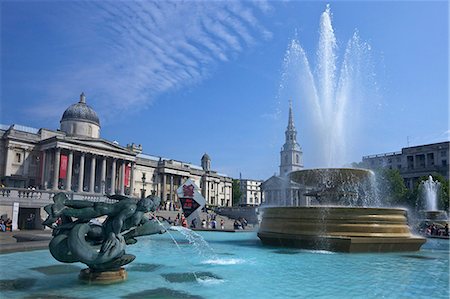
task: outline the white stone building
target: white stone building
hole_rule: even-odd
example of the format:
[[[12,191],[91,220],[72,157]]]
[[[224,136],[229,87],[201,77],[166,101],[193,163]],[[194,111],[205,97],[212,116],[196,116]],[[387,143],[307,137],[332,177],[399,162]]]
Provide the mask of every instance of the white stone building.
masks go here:
[[[211,170],[211,159],[205,154],[202,159],[202,167],[188,163],[142,153],[142,146],[133,144],[125,146],[100,138],[100,121],[95,111],[87,103],[83,93],[78,103],[72,105],[64,111],[60,123],[60,130],[38,129],[17,125],[0,125],[0,177],[2,184],[8,188],[25,188],[32,187],[38,190],[45,190],[53,192],[63,191],[80,195],[102,196],[106,194],[122,194],[138,197],[154,194],[159,195],[168,207],[179,206],[175,191],[187,178],[191,178],[200,188],[209,206],[232,206],[232,178]],[[5,208],[5,204],[0,202],[0,213],[9,213],[13,207]],[[41,209],[36,206],[30,208]]]
[[[263,181],[259,180],[245,179],[240,179],[240,190],[242,195],[241,196],[239,204],[242,206],[259,206],[263,201],[263,197],[261,189],[261,185]]]

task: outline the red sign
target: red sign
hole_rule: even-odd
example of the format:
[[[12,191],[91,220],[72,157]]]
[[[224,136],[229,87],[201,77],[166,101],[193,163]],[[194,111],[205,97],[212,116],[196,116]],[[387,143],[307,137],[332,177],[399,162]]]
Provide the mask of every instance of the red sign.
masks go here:
[[[129,186],[130,178],[131,169],[130,165],[127,164],[125,168],[125,186]]]
[[[60,157],[60,165],[59,174],[59,178],[64,179],[66,178],[67,173],[68,157],[65,155],[61,154]]]
[[[184,185],[183,188],[183,197],[188,197],[193,198],[194,196],[194,186],[192,185]]]
[[[184,215],[187,217],[193,213],[194,211],[200,207],[199,203],[194,200],[191,198],[180,198],[181,203]]]

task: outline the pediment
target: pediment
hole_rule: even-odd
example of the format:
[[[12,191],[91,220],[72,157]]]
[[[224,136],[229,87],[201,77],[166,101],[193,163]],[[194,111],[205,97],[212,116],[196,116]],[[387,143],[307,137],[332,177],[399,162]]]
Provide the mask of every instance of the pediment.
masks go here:
[[[118,152],[126,154],[136,155],[135,153],[128,149],[112,142],[102,139],[74,139],[70,140],[70,141],[77,144],[77,145],[86,146],[91,148],[102,149],[102,150]]]

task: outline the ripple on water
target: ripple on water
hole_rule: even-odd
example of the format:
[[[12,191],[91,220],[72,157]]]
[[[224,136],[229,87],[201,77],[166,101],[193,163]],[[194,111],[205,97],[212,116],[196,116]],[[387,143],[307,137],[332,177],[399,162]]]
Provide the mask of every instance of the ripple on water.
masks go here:
[[[18,279],[4,280],[0,280],[0,290],[5,291],[16,291],[27,290],[31,288],[32,288],[36,281],[36,279],[32,278],[16,278]]]
[[[34,270],[42,273],[48,275],[56,275],[74,273],[80,272],[81,268],[77,266],[73,265],[61,264],[59,265],[52,265],[48,266],[38,267],[31,268],[31,270]]]
[[[209,272],[195,272],[195,274],[192,272],[186,272],[184,273],[171,273],[161,274],[166,280],[172,283],[196,282],[199,280],[206,280],[210,279],[218,280],[222,280],[222,278],[213,273]]]
[[[202,264],[217,265],[233,265],[246,263],[244,259],[239,259],[235,258],[225,259],[218,258],[216,259],[211,259],[203,261]]]
[[[156,288],[158,289],[145,290],[140,292],[132,293],[121,297],[125,299],[143,298],[150,299],[150,298],[161,299],[203,299],[203,297],[197,295],[193,295],[188,293],[167,288]]]
[[[133,263],[135,264],[130,264],[127,268],[128,271],[145,272],[152,272],[162,267],[162,265],[160,264],[142,263]]]

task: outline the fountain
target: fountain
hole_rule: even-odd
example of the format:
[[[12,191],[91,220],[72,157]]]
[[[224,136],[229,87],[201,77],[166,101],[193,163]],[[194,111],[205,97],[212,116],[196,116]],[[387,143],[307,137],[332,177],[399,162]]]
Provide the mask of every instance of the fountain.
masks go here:
[[[66,194],[62,192],[53,197],[54,203],[47,205],[44,209],[49,214],[43,224],[53,229],[53,237],[49,244],[49,251],[55,259],[64,263],[71,263],[80,262],[85,264],[89,267],[81,270],[79,276],[80,280],[90,283],[96,283],[105,284],[123,281],[127,279],[127,272],[123,266],[132,262],[136,257],[131,254],[125,254],[126,244],[133,244],[137,242],[136,237],[166,232],[164,228],[157,219],[149,220],[144,214],[156,210],[160,203],[160,198],[152,196],[138,200],[120,195],[107,196],[115,203],[85,201],[81,200],[70,200]],[[103,223],[93,219],[103,216],[107,216]]]
[[[439,210],[438,205],[438,198],[441,186],[439,181],[434,181],[432,176],[430,175],[427,180],[421,182],[419,185],[420,196],[419,196],[417,205],[418,207],[420,218],[419,229],[423,229],[422,230],[431,225],[436,225],[440,228],[444,228],[447,223],[448,226],[448,217],[447,212],[443,210]]]
[[[303,187],[299,195],[311,199],[305,201],[307,206],[296,207],[269,207],[264,209],[258,236],[264,244],[334,251],[355,252],[418,251],[426,239],[412,235],[407,222],[407,213],[405,209],[381,208],[373,188],[373,172],[364,169],[332,168],[344,163],[346,156],[346,147],[350,144],[347,131],[359,127],[355,122],[358,99],[361,95],[364,76],[365,55],[371,47],[362,42],[356,31],[347,44],[339,73],[336,53],[337,43],[331,21],[330,8],[328,4],[321,17],[319,45],[317,53],[317,69],[312,71],[305,52],[297,39],[292,40],[286,55],[282,81],[288,76],[288,70],[297,67],[301,70],[293,70],[298,77],[297,82],[306,93],[308,101],[304,104],[310,109],[311,113],[303,113],[310,119],[316,140],[316,154],[320,156],[320,161],[328,168],[299,170],[289,173],[289,179]],[[316,206],[308,206],[312,201]],[[282,82],[283,89],[286,84]]]

